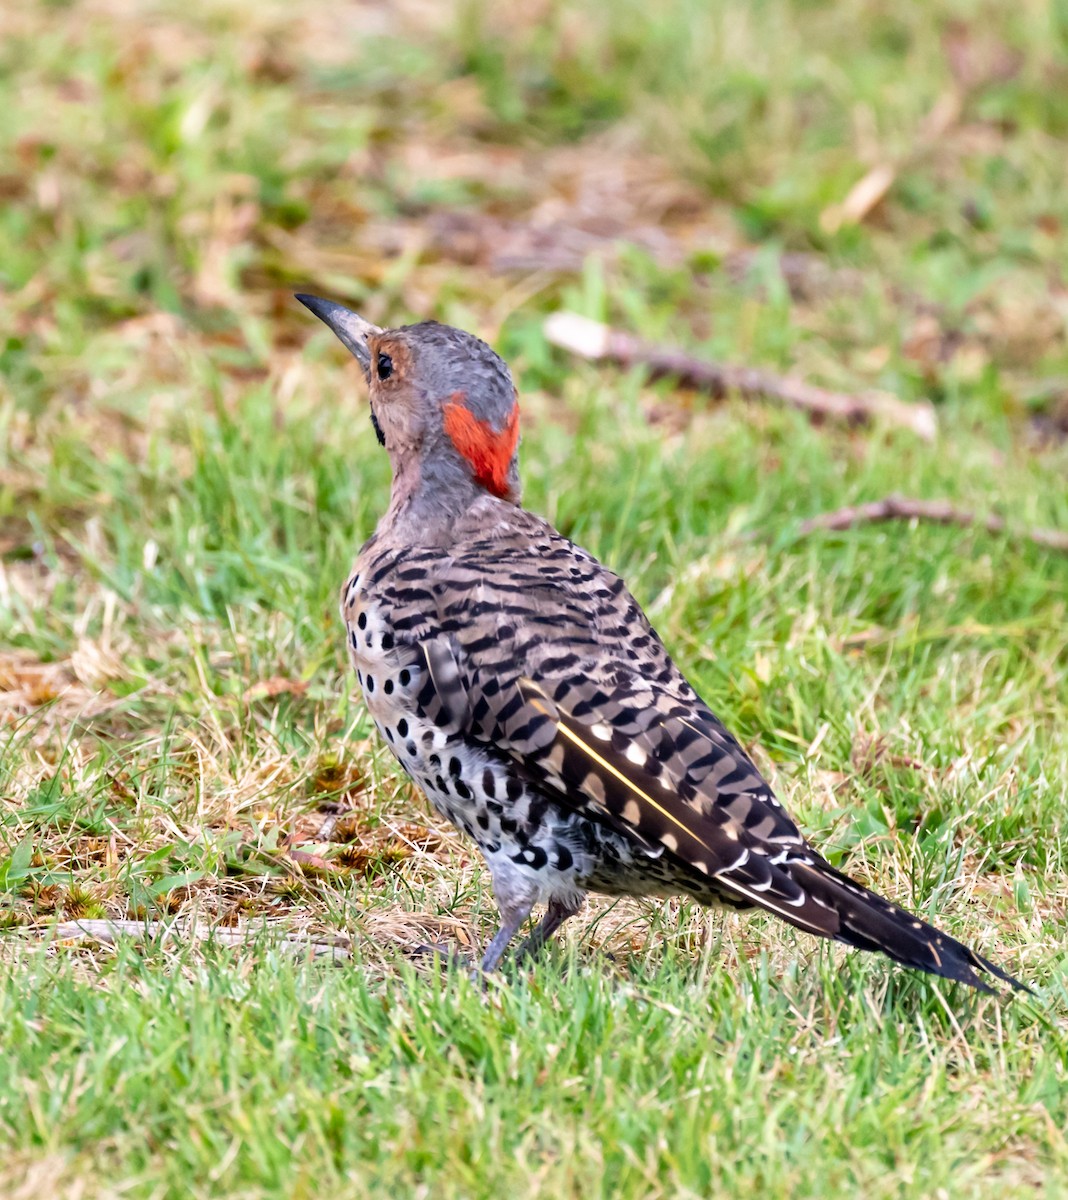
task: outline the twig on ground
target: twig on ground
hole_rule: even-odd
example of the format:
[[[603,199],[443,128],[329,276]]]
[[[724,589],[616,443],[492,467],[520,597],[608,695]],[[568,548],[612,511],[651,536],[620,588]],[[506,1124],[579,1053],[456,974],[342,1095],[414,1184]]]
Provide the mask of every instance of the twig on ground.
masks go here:
[[[933,408],[926,404],[907,404],[885,393],[844,394],[759,369],[719,363],[696,357],[676,348],[664,348],[645,342],[627,333],[570,312],[556,312],[545,320],[544,333],[549,342],[589,360],[614,362],[624,366],[645,366],[654,377],[670,376],[718,397],[735,392],[747,399],[769,399],[806,411],[815,420],[832,419],[851,424],[865,424],[881,419],[905,427],[926,440],[933,440],[937,426]]]
[[[913,499],[894,494],[878,501],[845,507],[809,518],[800,524],[798,531],[800,537],[818,530],[839,531],[863,524],[895,520],[919,520],[962,527],[979,526],[991,533],[1009,533],[1013,540],[1026,540],[1043,547],[1062,552],[1068,553],[1068,531],[1044,528],[1011,529],[1003,518],[995,515],[982,516],[973,512],[953,507],[946,501]]]
[[[56,939],[86,938],[113,945],[122,937],[137,937],[146,939],[175,937],[185,940],[208,940],[222,945],[239,946],[253,943],[270,932],[270,927],[262,924],[231,927],[198,922],[85,919],[60,923],[47,929]],[[272,947],[294,954],[308,954],[312,957],[330,957],[336,960],[351,959],[351,942],[346,938],[326,939],[295,935],[287,935],[271,942]]]

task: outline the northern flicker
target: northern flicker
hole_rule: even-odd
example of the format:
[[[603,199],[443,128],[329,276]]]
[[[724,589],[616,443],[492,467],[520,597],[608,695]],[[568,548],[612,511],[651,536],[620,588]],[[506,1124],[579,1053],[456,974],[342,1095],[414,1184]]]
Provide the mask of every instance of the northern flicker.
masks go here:
[[[349,652],[372,719],[400,764],[442,815],[476,842],[489,868],[502,921],[481,962],[491,972],[536,905],[545,915],[517,953],[535,952],[582,905],[587,892],[640,896],[689,895],[701,903],[763,908],[804,931],[864,949],[881,951],[899,963],[990,991],[985,975],[1022,986],[997,965],[835,869],[807,843],[745,751],[684,678],[622,579],[520,504],[518,400],[509,369],[489,346],[468,333],[434,322],[381,330],[335,302],[301,294],[297,298],[329,327],[357,359],[369,385],[372,424],[391,461],[392,489],[388,509],[358,557],[339,597]]]

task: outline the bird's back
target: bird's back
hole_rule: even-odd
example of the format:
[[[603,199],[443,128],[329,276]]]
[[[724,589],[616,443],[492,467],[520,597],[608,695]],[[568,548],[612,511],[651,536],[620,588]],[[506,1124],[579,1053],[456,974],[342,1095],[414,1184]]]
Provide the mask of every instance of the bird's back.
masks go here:
[[[438,807],[478,840],[493,870],[503,826],[491,819],[488,854],[484,812],[489,802],[501,808],[505,841],[518,830],[519,850],[506,858],[536,872],[564,861],[567,886],[613,893],[654,894],[685,892],[703,901],[762,907],[808,932],[884,952],[908,964],[978,984],[977,968],[1003,974],[963,946],[839,873],[808,845],[744,750],[684,678],[622,580],[539,518],[490,496],[480,500],[431,545],[394,544],[387,531],[366,549],[358,583],[347,596],[373,591],[393,654],[407,662],[411,684],[402,701],[418,714],[419,737],[435,747],[431,771],[413,771]],[[436,768],[450,760],[466,805],[440,801],[450,782]],[[382,705],[381,684],[361,676],[373,712]],[[385,734],[405,766],[405,751],[386,723]],[[351,641],[355,608],[348,608]]]

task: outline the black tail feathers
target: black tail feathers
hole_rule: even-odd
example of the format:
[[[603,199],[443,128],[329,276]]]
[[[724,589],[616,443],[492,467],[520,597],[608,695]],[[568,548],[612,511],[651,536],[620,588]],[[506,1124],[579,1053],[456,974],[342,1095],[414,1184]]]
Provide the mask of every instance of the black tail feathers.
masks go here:
[[[820,858],[812,863],[791,862],[793,876],[817,902],[833,910],[839,917],[835,940],[866,950],[881,952],[903,965],[966,984],[988,993],[996,991],[984,976],[993,976],[1022,991],[1032,991],[1004,970],[953,938],[853,881]]]

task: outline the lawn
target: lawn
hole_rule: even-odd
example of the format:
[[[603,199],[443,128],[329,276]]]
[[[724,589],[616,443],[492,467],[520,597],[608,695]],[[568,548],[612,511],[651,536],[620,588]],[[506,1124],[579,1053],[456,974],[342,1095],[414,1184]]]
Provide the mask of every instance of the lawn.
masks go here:
[[[946,1197],[1068,1195],[1068,556],[1031,538],[1033,529],[1068,530],[1068,13],[1063,4],[836,0],[355,4],[31,0],[0,8],[0,1197],[779,1196]],[[292,292],[326,294],[385,324],[437,317],[486,336],[512,364],[522,394],[525,502],[625,576],[688,676],[753,754],[812,839],[834,863],[965,940],[1034,987],[1034,996],[986,997],[805,936],[772,920],[666,903],[593,901],[536,966],[478,988],[463,970],[412,953],[423,942],[474,951],[494,932],[495,904],[476,853],[429,812],[373,736],[346,666],[336,591],[388,498],[388,464],[373,436],[359,370]],[[566,308],[650,341],[850,394],[881,392],[936,412],[932,441],[892,424],[815,424],[798,411],[571,357],[545,338],[545,316]],[[977,518],[965,526],[901,520],[812,532],[809,518],[894,494],[947,502]],[[70,928],[107,919],[146,925],[111,942]]]

